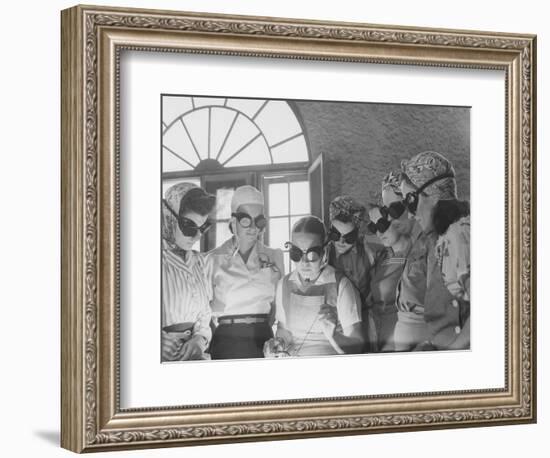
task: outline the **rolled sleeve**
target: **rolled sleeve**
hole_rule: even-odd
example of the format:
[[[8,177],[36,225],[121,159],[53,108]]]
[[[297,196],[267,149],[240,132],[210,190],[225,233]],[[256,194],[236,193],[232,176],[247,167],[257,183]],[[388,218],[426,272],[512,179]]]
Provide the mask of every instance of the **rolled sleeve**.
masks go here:
[[[195,335],[200,335],[204,337],[208,343],[211,341],[212,335],[212,331],[210,326],[211,316],[211,312],[209,308],[203,311],[199,314],[198,319],[196,323],[196,328],[194,332]]]

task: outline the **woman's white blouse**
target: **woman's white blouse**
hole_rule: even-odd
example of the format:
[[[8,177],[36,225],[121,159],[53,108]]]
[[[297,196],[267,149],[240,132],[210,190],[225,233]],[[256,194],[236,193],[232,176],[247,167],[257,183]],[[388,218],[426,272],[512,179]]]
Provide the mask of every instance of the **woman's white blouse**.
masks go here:
[[[258,314],[270,314],[275,298],[275,291],[277,283],[284,274],[283,254],[281,250],[267,247],[260,242],[256,243],[250,254],[246,264],[238,252],[238,248],[234,239],[229,239],[219,247],[207,253],[205,257],[206,272],[213,291],[213,299],[211,305],[212,312],[216,316]]]

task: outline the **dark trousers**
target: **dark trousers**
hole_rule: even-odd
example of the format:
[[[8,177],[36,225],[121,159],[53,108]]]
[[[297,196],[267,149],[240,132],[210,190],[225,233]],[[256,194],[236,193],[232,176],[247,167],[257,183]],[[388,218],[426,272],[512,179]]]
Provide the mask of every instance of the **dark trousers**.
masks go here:
[[[271,326],[266,323],[254,323],[252,324],[222,324],[218,325],[214,332],[210,349],[211,356],[212,360],[229,359],[260,358],[264,358],[263,349],[264,343],[274,336]]]

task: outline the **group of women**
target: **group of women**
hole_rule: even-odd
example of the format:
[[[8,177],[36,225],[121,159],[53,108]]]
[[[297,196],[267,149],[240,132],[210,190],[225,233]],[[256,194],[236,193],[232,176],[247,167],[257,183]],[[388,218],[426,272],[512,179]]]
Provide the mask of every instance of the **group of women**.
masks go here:
[[[401,351],[467,349],[470,344],[470,289],[469,204],[457,198],[455,171],[449,160],[439,153],[427,151],[403,161],[400,170],[389,173],[382,182],[380,203],[367,208],[351,196],[339,196],[330,203],[330,227],[314,216],[303,217],[294,224],[286,248],[295,268],[285,276],[282,250],[265,246],[262,241],[267,222],[262,193],[250,185],[237,188],[232,196],[230,227],[233,236],[220,246],[205,254],[196,253],[191,248],[209,227],[208,215],[215,206],[215,198],[196,186],[182,182],[169,189],[163,202],[162,313],[162,361],[302,356]],[[370,235],[363,234],[366,226]]]

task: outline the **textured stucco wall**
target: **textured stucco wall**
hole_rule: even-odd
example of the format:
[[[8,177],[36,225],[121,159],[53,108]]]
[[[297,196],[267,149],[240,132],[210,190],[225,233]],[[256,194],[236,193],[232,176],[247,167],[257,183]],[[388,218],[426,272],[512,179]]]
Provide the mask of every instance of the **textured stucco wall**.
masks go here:
[[[349,194],[366,203],[375,201],[383,177],[388,171],[398,168],[401,160],[422,151],[433,150],[440,152],[453,162],[457,173],[457,182],[460,199],[469,199],[470,187],[470,109],[465,107],[453,107],[383,104],[295,101],[294,107],[304,126],[310,149],[314,158],[323,151],[328,169],[328,186],[330,199],[340,194]]]

